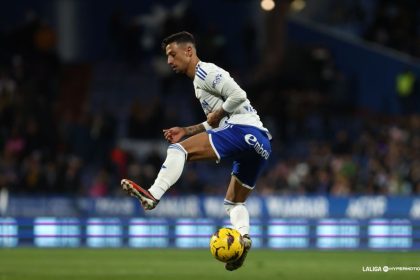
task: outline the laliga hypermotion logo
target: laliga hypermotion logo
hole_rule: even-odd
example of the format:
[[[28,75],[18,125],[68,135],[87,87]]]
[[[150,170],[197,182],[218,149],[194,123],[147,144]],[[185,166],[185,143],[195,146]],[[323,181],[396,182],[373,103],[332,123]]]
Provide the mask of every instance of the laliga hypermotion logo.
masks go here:
[[[246,134],[244,137],[246,143],[253,147],[254,147],[255,151],[265,159],[267,160],[270,154],[265,148],[264,150],[263,144],[260,144],[255,136],[251,134]]]

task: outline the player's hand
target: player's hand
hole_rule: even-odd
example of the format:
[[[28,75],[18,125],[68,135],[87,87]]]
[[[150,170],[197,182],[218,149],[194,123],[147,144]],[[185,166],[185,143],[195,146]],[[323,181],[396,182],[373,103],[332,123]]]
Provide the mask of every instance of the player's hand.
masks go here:
[[[210,126],[214,128],[218,127],[220,122],[222,118],[228,115],[228,113],[221,108],[213,112],[210,112],[207,116],[207,122]]]
[[[184,128],[180,127],[172,127],[174,128],[167,129],[163,129],[164,136],[167,141],[173,144],[176,143],[177,143],[185,136],[186,132]]]

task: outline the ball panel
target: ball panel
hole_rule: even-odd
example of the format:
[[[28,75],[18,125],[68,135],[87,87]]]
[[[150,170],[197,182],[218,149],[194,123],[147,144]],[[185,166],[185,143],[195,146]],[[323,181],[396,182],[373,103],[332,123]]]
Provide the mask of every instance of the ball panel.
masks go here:
[[[241,235],[237,230],[229,228],[222,228],[215,232],[212,236],[210,240],[210,250],[213,256],[218,260],[225,263],[235,261],[242,255],[244,248],[244,244],[243,239]]]

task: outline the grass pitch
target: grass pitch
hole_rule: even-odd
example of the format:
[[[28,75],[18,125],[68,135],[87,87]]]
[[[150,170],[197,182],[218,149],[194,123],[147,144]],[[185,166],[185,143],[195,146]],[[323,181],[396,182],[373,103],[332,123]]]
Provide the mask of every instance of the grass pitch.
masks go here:
[[[363,272],[363,267],[386,266],[392,267],[397,266],[420,267],[420,252],[378,252],[356,251],[345,252],[339,251],[291,251],[269,250],[252,250],[249,254],[244,267],[234,272],[225,271],[223,264],[215,260],[207,250],[158,249],[154,250],[144,249],[53,249],[20,248],[16,249],[0,249],[0,280],[9,280],[31,279],[38,280],[58,279],[62,280],[105,279],[165,280],[172,279],[216,280],[229,279],[251,280],[303,279],[420,279],[420,271]]]

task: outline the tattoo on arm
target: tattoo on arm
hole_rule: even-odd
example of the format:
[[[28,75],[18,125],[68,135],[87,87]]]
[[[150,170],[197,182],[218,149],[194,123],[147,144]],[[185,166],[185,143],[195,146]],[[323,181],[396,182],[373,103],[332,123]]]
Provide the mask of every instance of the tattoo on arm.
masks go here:
[[[205,129],[203,125],[202,124],[198,124],[196,125],[195,125],[187,127],[184,128],[186,133],[186,136],[191,136],[205,131]]]

